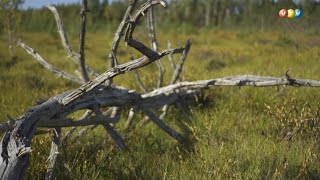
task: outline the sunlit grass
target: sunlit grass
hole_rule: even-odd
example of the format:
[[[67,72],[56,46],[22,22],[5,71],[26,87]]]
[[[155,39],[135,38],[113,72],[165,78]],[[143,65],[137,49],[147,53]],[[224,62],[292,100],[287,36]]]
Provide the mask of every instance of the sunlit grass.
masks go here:
[[[314,107],[319,101],[319,89],[307,87],[272,87],[268,88],[236,87],[219,87],[203,91],[203,96],[210,102],[204,101],[192,108],[192,114],[187,118],[174,109],[170,110],[166,122],[186,135],[190,142],[185,145],[180,145],[151,123],[132,129],[129,133],[123,130],[123,122],[126,118],[126,114],[122,113],[122,122],[116,126],[127,142],[128,149],[120,151],[110,139],[104,129],[100,127],[80,139],[68,141],[61,149],[62,161],[58,162],[57,179],[187,179],[292,179],[296,177],[315,179],[320,178],[319,149],[318,139],[313,138],[303,139],[299,138],[288,141],[280,137],[278,131],[277,120],[265,113],[266,105],[272,106],[281,105],[294,97],[298,105],[307,102]],[[285,72],[291,68],[290,74],[293,78],[320,79],[319,56],[320,58],[319,44],[314,33],[268,31],[262,32],[252,30],[206,29],[193,34],[185,34],[168,33],[158,30],[159,48],[165,50],[169,39],[174,47],[182,47],[190,36],[193,44],[182,75],[185,80],[197,80],[244,74],[266,75],[283,77]],[[33,105],[37,99],[50,97],[79,86],[60,78],[46,70],[21,49],[15,48],[16,58],[11,60],[7,51],[6,43],[1,43],[0,66],[0,110],[0,119],[5,122],[7,114],[16,118]],[[21,35],[21,39],[36,50],[51,63],[68,72],[74,74],[77,68],[66,55],[57,35],[44,33],[38,34],[27,33]],[[87,35],[86,56],[88,64],[101,73],[108,68],[108,51],[111,45],[113,33],[100,32]],[[34,138],[30,166],[27,173],[29,179],[42,178],[46,170],[45,165],[50,146],[50,135],[43,135]],[[153,64],[139,70],[144,83],[151,89],[156,83],[158,68]],[[115,83],[131,89],[139,89],[132,73],[130,72],[115,78]],[[118,56],[120,63],[128,62],[131,55],[137,58],[142,56],[122,42]],[[162,59],[166,68],[165,85],[170,81],[172,71],[166,57]],[[151,44],[142,29],[134,36],[147,44]],[[77,38],[73,36],[70,40],[75,51],[78,51]],[[135,119],[134,125],[144,117],[138,115]],[[1,35],[1,42],[5,42],[5,35]],[[179,55],[173,58],[178,61]]]

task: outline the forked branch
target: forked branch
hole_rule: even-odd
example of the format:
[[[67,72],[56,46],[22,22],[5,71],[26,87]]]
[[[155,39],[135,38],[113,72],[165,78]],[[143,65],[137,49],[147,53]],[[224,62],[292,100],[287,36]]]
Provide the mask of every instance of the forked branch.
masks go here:
[[[80,67],[80,56],[79,54],[74,52],[70,45],[67,35],[65,31],[64,26],[61,19],[59,14],[55,6],[51,5],[48,6],[48,8],[53,14],[54,15],[58,30],[62,44],[68,55],[73,61],[75,63]],[[85,66],[87,71],[95,77],[97,77],[99,74],[93,70],[90,66],[86,65]]]
[[[137,1],[138,0],[131,0],[129,3],[128,7],[122,20],[119,25],[117,30],[115,34],[111,49],[110,53],[109,54],[109,68],[113,68],[114,66],[118,65],[117,57],[116,56],[119,44],[121,39],[124,35],[125,26],[128,21],[130,20],[130,16],[133,11],[134,7],[135,8]],[[112,80],[113,79],[109,79],[108,84],[111,84]]]

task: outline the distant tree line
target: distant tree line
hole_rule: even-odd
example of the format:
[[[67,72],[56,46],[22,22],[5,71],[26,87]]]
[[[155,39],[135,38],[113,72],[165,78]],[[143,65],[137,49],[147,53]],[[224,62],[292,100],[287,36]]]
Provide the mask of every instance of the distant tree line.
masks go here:
[[[294,9],[299,8],[303,10],[305,14],[306,20],[316,20],[319,13],[319,1],[311,0],[171,0],[171,8],[167,12],[166,17],[169,17],[171,22],[175,23],[180,22],[187,22],[198,26],[196,27],[211,26],[238,25],[255,25],[263,20],[266,25],[271,25],[275,20],[279,19],[278,14],[279,10],[283,8],[288,9]]]
[[[319,1],[315,0],[169,0],[169,7],[164,11],[156,11],[156,17],[162,21],[156,21],[162,25],[158,28],[172,26],[198,27],[207,27],[244,26],[265,28],[278,26],[280,19],[278,15],[279,10],[283,8],[290,9],[301,8],[304,14],[303,17],[304,24],[312,26],[319,26],[317,14],[320,14],[319,5]],[[111,4],[108,0],[90,0],[88,3],[90,11],[88,18],[88,25],[89,31],[95,31],[100,29],[117,25],[121,19],[127,6],[128,0],[113,0]],[[21,31],[32,31],[36,32],[43,31],[56,32],[55,21],[50,11],[45,8],[39,9],[28,9],[24,10],[15,8],[15,17],[20,20],[15,22]],[[78,19],[80,6],[77,4],[59,5],[58,10],[66,26],[69,33],[76,35],[79,25]],[[7,28],[6,21],[2,21],[8,17],[4,13],[0,13],[0,32]],[[6,1],[17,1],[17,4],[24,2],[20,0],[0,0],[1,5]],[[1,11],[11,12],[2,7]]]

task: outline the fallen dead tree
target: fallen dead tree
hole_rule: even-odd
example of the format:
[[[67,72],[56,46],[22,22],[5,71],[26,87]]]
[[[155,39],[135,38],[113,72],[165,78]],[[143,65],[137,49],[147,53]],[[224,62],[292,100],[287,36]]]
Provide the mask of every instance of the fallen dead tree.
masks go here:
[[[61,141],[65,141],[75,130],[74,128],[80,126],[90,127],[102,125],[120,148],[125,148],[125,142],[112,124],[119,122],[119,109],[126,107],[130,109],[127,126],[131,123],[135,113],[141,113],[149,119],[170,136],[180,142],[184,142],[184,137],[178,132],[166,125],[163,119],[170,105],[181,105],[181,99],[194,95],[198,90],[219,86],[251,86],[255,87],[278,86],[305,86],[316,87],[320,86],[320,81],[297,79],[292,78],[286,73],[284,77],[273,77],[249,75],[244,75],[189,82],[185,81],[178,82],[186,58],[191,46],[192,41],[188,40],[183,48],[169,49],[159,52],[156,40],[152,7],[159,4],[166,7],[165,1],[159,0],[148,1],[135,10],[136,0],[129,1],[129,5],[124,17],[117,30],[109,56],[110,62],[110,68],[100,75],[85,63],[85,53],[84,49],[85,41],[86,23],[87,1],[83,0],[81,10],[81,25],[79,49],[79,53],[74,52],[70,45],[58,12],[54,6],[48,7],[53,13],[56,20],[61,40],[64,47],[71,60],[79,66],[78,77],[67,73],[53,66],[32,48],[20,41],[16,43],[46,68],[61,77],[81,85],[79,88],[52,97],[31,108],[21,117],[14,119],[10,117],[7,123],[1,124],[0,129],[5,132],[2,141],[0,164],[0,171],[1,179],[22,179],[28,164],[30,154],[32,150],[31,142],[39,127],[55,129],[49,159],[50,164],[45,179],[52,179],[54,166],[59,155],[59,148]],[[156,61],[159,70],[157,88],[149,92],[144,85],[136,70]],[[141,53],[142,57],[119,65],[116,56],[119,43],[122,36],[128,45]],[[143,93],[138,93],[134,90],[130,90],[112,84],[112,78],[130,71],[134,71],[137,82]],[[148,12],[148,23],[152,49],[133,38],[134,31],[139,21]],[[169,85],[162,87],[164,68],[160,61],[165,55],[171,59],[172,54],[182,54],[177,65],[171,60],[174,71]],[[80,110],[88,110],[80,119],[72,119],[67,116]],[[75,127],[62,138],[61,128]],[[162,110],[163,114],[159,118],[156,113]],[[103,111],[106,107],[110,107],[107,111]],[[90,80],[90,73],[94,79]]]

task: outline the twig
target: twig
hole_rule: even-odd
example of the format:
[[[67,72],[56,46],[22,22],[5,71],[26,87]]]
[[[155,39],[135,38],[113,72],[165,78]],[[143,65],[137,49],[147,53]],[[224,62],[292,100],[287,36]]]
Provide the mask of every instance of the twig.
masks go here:
[[[82,75],[82,79],[86,82],[89,81],[89,77],[85,66],[85,44],[86,26],[86,13],[88,12],[87,5],[87,0],[82,0],[82,4],[80,14],[81,18],[80,35],[79,53],[80,55],[80,70]]]
[[[60,76],[71,81],[75,82],[79,84],[80,84],[84,83],[79,79],[61,70],[50,64],[39,55],[36,51],[19,40],[18,39],[17,44],[18,46],[26,50],[26,52],[32,56],[42,65],[47,69],[52,72],[58,74],[58,77],[60,77]]]

